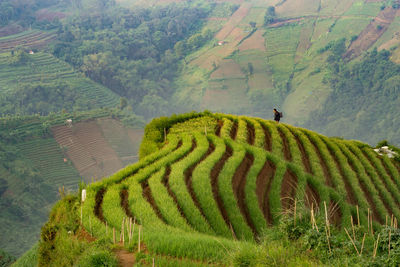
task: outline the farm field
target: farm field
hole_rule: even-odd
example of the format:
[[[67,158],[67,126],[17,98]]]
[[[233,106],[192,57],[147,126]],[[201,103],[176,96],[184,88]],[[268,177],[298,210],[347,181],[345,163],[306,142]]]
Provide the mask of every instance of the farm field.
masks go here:
[[[23,47],[27,49],[37,49],[46,47],[49,43],[55,40],[56,36],[55,32],[50,31],[46,32],[38,30],[27,30],[29,31],[24,31],[13,35],[9,35],[0,37],[0,53],[8,52],[18,47]]]
[[[17,256],[28,250],[38,239],[40,235],[40,228],[45,221],[53,204],[60,198],[60,192],[73,192],[77,190],[81,181],[99,180],[138,160],[138,152],[144,129],[131,129],[115,119],[111,118],[109,110],[82,113],[51,115],[43,118],[37,115],[28,117],[4,117],[0,119],[0,133],[1,137],[0,146],[1,157],[0,166],[0,203],[1,211],[0,220],[4,230],[0,235],[0,248],[4,249]],[[74,134],[63,137],[70,139],[79,145],[79,157],[74,154],[77,150],[76,146],[64,147],[57,143],[59,136],[50,129],[61,129],[74,130]],[[66,118],[72,118],[78,126],[70,128],[64,126]],[[82,171],[78,163],[96,163]],[[87,155],[88,160],[82,156]]]
[[[400,215],[398,204],[400,200],[400,169],[397,162],[385,156],[380,156],[367,145],[360,142],[330,138],[308,130],[257,118],[211,113],[192,113],[157,119],[147,125],[141,149],[144,149],[139,162],[124,169],[104,180],[87,185],[87,199],[81,204],[82,210],[75,215],[82,220],[82,230],[94,238],[103,239],[110,244],[118,242],[121,249],[144,250],[157,259],[166,255],[172,258],[217,265],[232,264],[224,255],[228,251],[258,246],[255,241],[274,225],[279,225],[286,216],[296,221],[296,210],[305,217],[306,225],[316,216],[319,229],[329,226],[333,229],[343,229],[358,225],[368,229],[368,235],[376,236],[389,221],[396,222]],[[57,246],[57,242],[49,239],[48,243]],[[328,246],[341,246],[339,242]]]
[[[80,94],[80,99],[79,103],[86,103],[79,108],[83,109],[105,107],[112,107],[117,105],[118,101],[118,96],[103,86],[96,83],[78,73],[68,64],[57,59],[50,54],[43,52],[39,52],[32,55],[28,55],[28,63],[20,65],[13,65],[7,64],[11,53],[6,53],[0,54],[1,59],[0,66],[0,89],[3,96],[14,93],[19,89],[25,86],[29,86],[37,84],[67,84],[72,90],[71,94]]]

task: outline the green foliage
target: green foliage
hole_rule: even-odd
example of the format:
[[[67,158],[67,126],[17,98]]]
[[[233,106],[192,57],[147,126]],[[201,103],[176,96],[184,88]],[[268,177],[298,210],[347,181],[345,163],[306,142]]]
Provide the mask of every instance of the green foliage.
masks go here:
[[[390,53],[385,50],[378,52],[374,50],[365,57],[362,61],[351,66],[343,66],[337,63],[331,63],[332,73],[330,80],[333,91],[321,109],[313,113],[312,117],[307,124],[307,127],[319,130],[323,133],[329,133],[331,135],[340,135],[347,138],[357,136],[358,139],[367,141],[374,144],[384,136],[391,142],[395,144],[400,142],[398,128],[392,126],[392,122],[398,121],[397,114],[400,113],[400,107],[397,103],[399,98],[400,79],[398,74],[400,70],[400,66],[390,61]]]
[[[269,6],[267,9],[267,10],[264,17],[264,25],[268,25],[274,22],[275,20],[276,15],[275,11],[275,7],[273,6]]]

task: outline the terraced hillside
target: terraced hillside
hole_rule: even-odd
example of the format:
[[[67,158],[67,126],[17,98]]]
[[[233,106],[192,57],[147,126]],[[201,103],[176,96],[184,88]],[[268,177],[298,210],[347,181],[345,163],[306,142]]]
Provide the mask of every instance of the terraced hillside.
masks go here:
[[[104,180],[87,186],[87,198],[76,212],[85,230],[96,239],[105,239],[114,243],[118,240],[127,246],[159,255],[218,263],[226,252],[242,246],[252,246],[269,226],[276,224],[286,215],[292,216],[301,207],[316,214],[326,213],[326,220],[340,228],[349,227],[351,223],[371,226],[375,231],[390,220],[400,219],[400,163],[375,153],[369,146],[357,141],[349,141],[330,138],[307,130],[256,118],[208,113],[194,113],[165,118],[156,119],[147,126],[141,148],[141,160]]]
[[[28,30],[16,34],[0,37],[0,53],[8,52],[18,47],[23,47],[27,49],[36,49],[43,48],[49,44],[52,40],[53,42],[56,38],[56,33],[51,31],[47,32],[37,30]]]
[[[137,161],[139,147],[143,133],[143,129],[131,129],[114,118],[110,118],[110,110],[99,110],[85,113],[77,112],[73,114],[53,114],[47,117],[35,116],[4,117],[0,119],[0,207],[2,211],[0,215],[1,230],[0,237],[0,248],[5,250],[11,254],[18,256],[30,248],[38,239],[41,226],[47,218],[52,205],[59,199],[60,187],[67,192],[77,191],[81,181],[99,180]],[[65,126],[65,119],[73,119],[72,127]]]
[[[28,105],[29,99],[25,99],[21,96],[30,94],[44,102],[50,102],[46,105],[52,105],[52,101],[58,101],[61,96],[64,109],[69,110],[86,110],[92,108],[113,107],[118,104],[119,97],[103,86],[96,83],[76,72],[71,66],[64,62],[59,60],[50,54],[43,52],[39,52],[32,55],[27,55],[26,63],[20,64],[10,64],[11,53],[4,53],[0,54],[0,89],[2,96],[0,100],[4,114],[12,114],[17,111],[22,113],[41,112],[40,103]],[[42,92],[48,87],[57,92],[56,96],[51,96],[57,99],[46,99],[47,95]],[[61,107],[54,107],[49,109],[55,111],[59,111]],[[31,93],[35,88],[39,87],[36,93]],[[9,103],[9,98],[13,100],[13,105]],[[15,103],[16,98],[20,103]]]

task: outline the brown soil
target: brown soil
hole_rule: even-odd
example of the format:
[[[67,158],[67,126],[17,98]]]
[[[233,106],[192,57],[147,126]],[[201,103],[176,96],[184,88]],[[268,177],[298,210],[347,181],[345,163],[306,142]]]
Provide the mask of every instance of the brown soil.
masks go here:
[[[220,136],[221,129],[223,125],[223,120],[218,120],[218,122],[216,128],[215,134],[218,136]]]
[[[255,226],[252,220],[245,200],[246,196],[245,191],[246,181],[247,175],[254,161],[254,157],[251,153],[246,153],[245,157],[241,163],[236,170],[232,180],[232,185],[233,191],[236,197],[239,208],[247,223],[252,230],[255,235],[257,232]]]
[[[271,135],[269,131],[264,124],[261,124],[262,127],[264,131],[265,139],[264,149],[268,151],[271,151],[272,150],[272,146]]]
[[[135,254],[126,250],[122,248],[115,251],[114,252],[117,257],[119,264],[119,266],[124,267],[132,267],[135,263]]]
[[[318,157],[324,174],[325,180],[325,184],[331,187],[334,187],[333,183],[332,178],[328,169],[328,167],[322,156],[322,155],[319,149],[311,139],[309,139],[314,148],[314,151],[316,151]]]
[[[288,141],[286,137],[282,131],[278,128],[277,127],[280,136],[282,140],[283,144],[283,148],[284,156],[285,160],[290,161],[292,160],[292,156],[290,152]]]
[[[364,195],[367,200],[372,211],[373,217],[374,219],[379,221],[379,223],[382,223],[382,221],[377,210],[374,202],[372,198],[371,194],[368,190],[362,179],[360,179],[360,177],[352,161],[348,158],[347,157],[350,166],[353,171],[356,175],[359,182],[359,184],[361,188],[364,193]],[[381,195],[379,192],[380,197],[381,199]],[[388,213],[391,214],[393,213]]]
[[[360,149],[362,152],[364,156],[369,162],[370,165],[373,166],[373,167],[378,175],[380,176],[380,173],[371,159],[363,149]],[[384,185],[386,190],[390,193],[392,197],[396,202],[398,205],[399,203],[398,199],[394,196],[392,190],[388,189],[391,187],[386,183],[385,179],[380,179]],[[391,179],[394,185],[396,185],[395,181],[391,175],[388,175]]]
[[[348,181],[346,176],[345,176],[343,171],[339,163],[337,158],[329,146],[327,146],[328,149],[336,165],[337,170],[339,170],[341,176],[345,186],[346,192],[346,198],[347,202],[353,205],[357,205],[358,203],[355,197],[355,195],[353,189]]]
[[[134,218],[134,216],[131,211],[129,207],[129,193],[127,189],[122,189],[120,193],[120,204],[123,209],[124,210],[126,215],[130,218]]]
[[[378,156],[378,157],[381,162],[381,163],[385,170],[387,175],[391,178],[394,184],[398,187],[396,182],[393,176],[392,175],[391,171],[388,168],[388,167],[383,160],[384,159],[380,156]],[[400,168],[399,171],[400,173]]]
[[[303,165],[307,173],[313,174],[309,158],[305,150],[303,143],[302,143],[297,135],[293,134],[295,138],[297,144],[300,150],[302,159]]]
[[[192,174],[197,165],[200,163],[209,155],[215,150],[215,145],[211,142],[209,142],[209,147],[207,152],[202,156],[200,160],[188,168],[184,173],[186,186],[187,186],[188,191],[190,194],[194,203],[204,218],[206,218],[206,217],[197,198],[193,188],[192,181]],[[197,145],[193,139],[193,144],[192,149],[194,149]]]
[[[281,187],[281,199],[282,209],[283,211],[287,211],[291,209],[294,205],[295,198],[296,196],[297,184],[298,182],[297,177],[293,172],[288,169],[284,175]]]
[[[183,211],[181,206],[180,206],[176,196],[169,186],[169,180],[171,169],[172,168],[168,165],[166,168],[165,174],[162,180],[163,185],[165,186],[167,190],[169,195],[173,200],[177,208],[181,215],[186,221],[188,224],[189,226],[190,224],[190,223],[187,219]]]
[[[238,122],[236,121],[234,121],[234,122],[231,129],[230,135],[231,139],[235,140],[237,135],[238,126]]]
[[[396,15],[396,9],[390,8],[392,7],[387,7],[379,13],[377,17],[369,23],[365,29],[359,34],[357,39],[353,42],[352,42],[347,51],[344,57],[349,60],[353,59],[357,57],[370,48],[387,30],[394,19]]]
[[[265,164],[260,172],[257,177],[256,186],[256,192],[258,199],[258,201],[260,208],[263,212],[265,218],[268,224],[271,225],[273,224],[273,220],[271,212],[269,206],[269,194],[272,182],[273,179],[275,174],[276,168],[269,160],[266,160]]]
[[[330,200],[329,207],[329,216],[330,214],[329,220],[333,222],[336,226],[340,226],[341,222],[342,214],[339,206],[335,203],[331,201]],[[356,225],[357,223],[357,217],[354,222]],[[354,221],[354,216],[353,219]]]
[[[305,203],[306,207],[311,208],[311,206],[318,207],[320,202],[320,198],[318,193],[308,182],[306,187],[305,194]]]
[[[246,121],[247,127],[247,140],[248,144],[253,145],[254,145],[255,139],[255,129],[253,125],[247,122]]]
[[[80,240],[84,240],[90,243],[91,242],[95,241],[96,239],[89,234],[85,229],[86,228],[80,227],[77,233],[76,232],[76,237]]]
[[[228,227],[231,227],[229,220],[228,214],[224,206],[221,196],[219,195],[218,178],[219,174],[228,158],[232,156],[233,152],[231,148],[227,145],[226,148],[225,152],[221,158],[213,167],[211,171],[211,182],[213,195],[216,202],[223,218]]]
[[[165,223],[167,223],[166,222],[161,213],[161,212],[156,204],[154,199],[152,196],[151,188],[150,187],[147,180],[146,180],[141,183],[142,189],[142,194],[143,196],[148,202],[152,207],[158,218]]]
[[[105,222],[103,214],[102,207],[103,197],[106,191],[106,188],[101,188],[101,189],[97,191],[95,198],[95,203],[94,212],[97,217],[103,222]]]

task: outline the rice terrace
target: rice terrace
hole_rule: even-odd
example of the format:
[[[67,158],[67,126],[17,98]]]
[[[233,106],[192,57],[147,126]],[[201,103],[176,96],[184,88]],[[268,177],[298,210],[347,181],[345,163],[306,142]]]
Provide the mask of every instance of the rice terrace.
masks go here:
[[[0,266],[76,266],[81,267],[116,266],[252,266],[400,266],[400,86],[400,0],[30,0],[0,0]]]
[[[372,262],[389,246],[382,236],[387,230],[393,243],[397,241],[400,193],[400,163],[379,154],[364,143],[327,137],[308,130],[257,118],[219,114],[206,112],[185,114],[154,119],[146,128],[140,151],[140,161],[101,181],[80,186],[86,190],[86,198],[80,205],[80,198],[75,195],[66,196],[54,208],[47,223],[42,230],[42,241],[39,248],[39,265],[61,261],[54,257],[63,250],[59,246],[64,242],[74,247],[89,246],[97,242],[119,244],[114,250],[129,250],[137,263],[149,266],[155,262],[161,266],[218,266],[263,263],[258,247],[265,246],[263,238],[269,229],[274,229],[284,221],[290,237],[295,239],[309,231],[319,239],[326,253],[362,254]],[[293,265],[319,265],[317,260],[310,256],[298,256],[289,262]],[[333,252],[341,246],[347,247],[348,252]],[[338,237],[338,231],[349,233],[349,237]],[[266,253],[265,264],[274,256]],[[124,261],[129,259],[118,257],[123,267]]]

